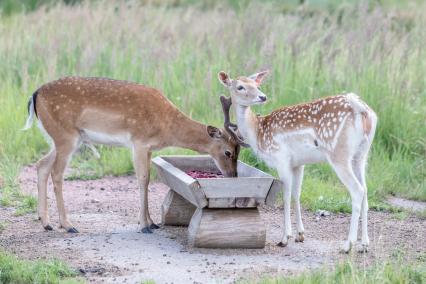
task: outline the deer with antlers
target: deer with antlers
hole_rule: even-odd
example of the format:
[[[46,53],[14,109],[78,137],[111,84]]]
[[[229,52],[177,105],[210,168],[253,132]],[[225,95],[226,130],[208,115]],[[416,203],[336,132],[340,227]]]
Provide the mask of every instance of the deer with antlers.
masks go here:
[[[36,91],[30,99],[28,105],[29,116],[24,129],[30,128],[36,115],[39,126],[51,143],[51,151],[37,163],[38,183],[38,215],[45,230],[52,230],[47,209],[47,183],[49,175],[51,174],[59,215],[60,226],[72,234],[78,232],[67,217],[62,193],[63,177],[65,169],[75,151],[83,144],[93,143],[129,147],[133,154],[133,162],[140,191],[141,210],[138,218],[142,233],[150,233],[159,226],[153,223],[148,210],[148,186],[150,174],[150,160],[152,151],[171,146],[186,148],[211,155],[217,166],[225,176],[232,177],[237,175],[237,160],[240,147],[237,141],[228,133],[215,127],[202,124],[191,119],[180,111],[159,91],[153,88],[131,82],[99,78],[68,77],[45,84]]]
[[[294,201],[297,234],[295,238],[296,242],[304,242],[304,229],[301,217],[300,197],[304,168],[305,164],[328,162],[334,170],[341,181],[349,191],[352,201],[352,214],[348,238],[344,244],[342,250],[348,253],[356,241],[360,214],[362,214],[362,230],[361,251],[366,251],[369,243],[367,228],[367,214],[368,210],[367,189],[365,174],[368,153],[376,130],[377,117],[374,111],[356,95],[352,93],[323,98],[307,103],[283,107],[265,116],[258,116],[253,113],[250,106],[263,103],[267,100],[266,96],[259,88],[268,71],[260,72],[248,77],[239,77],[232,80],[227,73],[221,71],[218,75],[220,81],[230,92],[230,98],[235,107],[238,130],[245,142],[252,148],[254,152],[270,166],[276,168],[284,184],[284,234],[279,246],[287,246],[289,239],[292,235],[290,215],[290,201],[292,196]],[[225,127],[230,131],[236,131],[236,125],[230,124],[229,117],[230,100],[223,97],[221,99],[226,122]],[[234,134],[237,140],[239,135]]]

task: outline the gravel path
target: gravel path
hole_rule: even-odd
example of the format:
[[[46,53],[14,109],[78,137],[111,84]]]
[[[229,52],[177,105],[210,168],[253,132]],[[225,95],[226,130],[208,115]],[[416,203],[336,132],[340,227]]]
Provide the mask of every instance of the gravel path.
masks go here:
[[[426,202],[417,201],[409,200],[401,198],[393,197],[391,197],[387,199],[387,201],[388,203],[396,207],[399,207],[405,209],[414,211],[421,212],[426,210]]]
[[[369,224],[371,245],[370,251],[366,254],[341,255],[337,252],[346,236],[349,225],[350,216],[346,214],[338,214],[317,218],[314,213],[305,210],[303,217],[306,230],[305,242],[301,244],[291,242],[286,249],[275,246],[280,240],[282,229],[282,209],[266,207],[261,209],[261,215],[267,227],[267,243],[264,249],[248,250],[195,249],[188,247],[186,239],[186,227],[164,227],[149,235],[137,233],[137,219],[139,208],[138,192],[134,175],[125,177],[106,177],[98,180],[86,181],[75,180],[65,182],[64,195],[72,222],[80,230],[80,234],[69,234],[58,228],[56,207],[51,186],[49,190],[49,210],[52,222],[56,227],[54,231],[45,232],[34,214],[16,217],[12,208],[0,208],[0,220],[5,220],[8,224],[0,236],[0,246],[9,251],[29,259],[56,257],[65,261],[78,270],[92,283],[139,283],[143,280],[151,279],[159,283],[231,283],[241,279],[256,279],[266,275],[271,276],[281,274],[298,273],[304,270],[332,264],[341,259],[350,258],[368,265],[387,258],[397,251],[403,251],[407,258],[412,259],[424,256],[426,249],[424,238],[426,234],[426,221],[411,215],[403,220],[396,219],[392,215],[380,212],[370,212]],[[159,222],[161,203],[169,188],[160,183],[152,182],[149,191],[150,211],[154,221]],[[36,195],[36,173],[34,167],[25,167],[20,176],[21,187],[25,193]]]

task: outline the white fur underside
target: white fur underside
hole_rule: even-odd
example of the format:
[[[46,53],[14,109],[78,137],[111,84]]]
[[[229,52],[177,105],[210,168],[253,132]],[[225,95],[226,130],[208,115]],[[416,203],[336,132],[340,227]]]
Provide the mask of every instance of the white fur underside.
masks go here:
[[[131,137],[129,133],[111,134],[106,133],[87,129],[83,129],[82,132],[82,138],[84,143],[88,143],[87,142],[91,143],[108,145],[115,146],[122,146],[130,148],[132,147],[131,138]]]

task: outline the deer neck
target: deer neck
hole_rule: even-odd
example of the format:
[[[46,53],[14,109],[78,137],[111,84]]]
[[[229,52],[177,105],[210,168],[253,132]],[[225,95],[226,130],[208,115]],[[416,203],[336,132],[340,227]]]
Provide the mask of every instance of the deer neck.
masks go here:
[[[210,147],[212,139],[207,132],[207,126],[191,119],[182,113],[176,118],[171,121],[170,130],[171,135],[168,142],[168,146],[172,146],[185,148],[190,149],[196,151],[200,153],[207,153],[210,151]]]
[[[256,115],[249,106],[235,105],[236,116],[238,128],[240,133],[243,137],[246,142],[253,148],[251,149],[257,149],[257,138],[258,122],[257,124],[258,119]]]

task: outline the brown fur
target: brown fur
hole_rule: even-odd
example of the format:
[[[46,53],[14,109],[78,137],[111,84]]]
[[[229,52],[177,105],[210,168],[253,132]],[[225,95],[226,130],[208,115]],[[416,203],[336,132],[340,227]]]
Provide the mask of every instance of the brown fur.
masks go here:
[[[203,153],[208,153],[213,157],[225,176],[236,176],[236,171],[239,146],[225,131],[196,122],[188,117],[180,111],[159,91],[153,88],[131,82],[98,78],[69,77],[48,83],[39,88],[37,97],[34,103],[41,124],[53,141],[52,151],[39,162],[39,215],[45,228],[50,227],[47,212],[46,184],[48,175],[51,171],[60,217],[61,226],[70,231],[76,231],[66,217],[62,194],[63,173],[73,153],[81,144],[90,142],[87,133],[89,131],[113,137],[124,136],[129,140],[133,150],[135,171],[141,188],[141,211],[140,220],[141,226],[145,229],[152,224],[147,208],[147,188],[149,180],[149,164],[152,151],[171,146],[187,148]],[[231,153],[230,158],[225,154],[226,150]]]
[[[363,112],[362,115],[362,122],[365,135],[369,136],[371,131],[372,125],[371,117],[370,119],[367,112]]]

